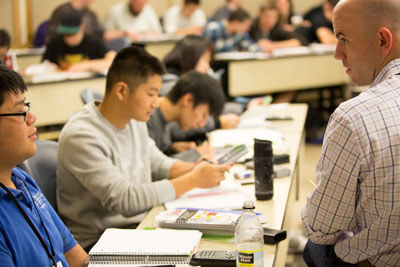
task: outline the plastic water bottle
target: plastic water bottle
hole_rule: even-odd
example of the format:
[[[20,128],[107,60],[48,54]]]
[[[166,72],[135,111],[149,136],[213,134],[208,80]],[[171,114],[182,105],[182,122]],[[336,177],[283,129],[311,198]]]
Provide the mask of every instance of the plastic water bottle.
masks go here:
[[[249,200],[244,202],[243,209],[243,214],[239,218],[235,230],[235,242],[237,253],[237,267],[263,267],[263,246],[264,242],[263,233],[263,228],[257,216],[254,211],[255,207],[253,201]]]

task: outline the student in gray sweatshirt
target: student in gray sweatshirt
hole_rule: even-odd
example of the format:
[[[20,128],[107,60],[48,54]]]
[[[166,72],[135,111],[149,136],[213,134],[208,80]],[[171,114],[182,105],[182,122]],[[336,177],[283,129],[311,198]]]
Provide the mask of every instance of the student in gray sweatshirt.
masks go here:
[[[114,227],[121,228],[134,228],[152,207],[174,199],[190,189],[215,187],[224,179],[224,173],[231,166],[213,165],[203,162],[196,164],[179,161],[165,156],[156,146],[154,142],[148,135],[146,123],[159,104],[158,94],[161,88],[161,76],[165,70],[159,60],[137,46],[122,49],[115,58],[107,74],[105,97],[101,103],[91,102],[78,111],[63,128],[59,141],[58,162],[57,197],[60,214],[80,244],[87,250],[91,248],[106,228]]]

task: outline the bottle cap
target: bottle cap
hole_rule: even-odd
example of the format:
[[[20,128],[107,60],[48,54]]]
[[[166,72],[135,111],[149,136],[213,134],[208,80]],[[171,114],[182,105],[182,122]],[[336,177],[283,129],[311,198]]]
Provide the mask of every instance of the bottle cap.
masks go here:
[[[258,139],[254,138],[254,157],[272,157],[273,153],[272,148],[272,142],[268,140],[266,140]]]
[[[253,201],[251,200],[246,200],[245,202],[244,200],[243,209],[255,209],[255,206]]]

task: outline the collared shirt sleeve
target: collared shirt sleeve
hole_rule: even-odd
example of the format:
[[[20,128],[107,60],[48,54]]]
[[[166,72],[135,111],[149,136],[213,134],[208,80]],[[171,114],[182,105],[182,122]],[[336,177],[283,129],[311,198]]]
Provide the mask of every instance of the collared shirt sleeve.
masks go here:
[[[316,176],[317,186],[311,195],[307,198],[306,205],[301,214],[303,225],[309,239],[314,242],[320,244],[333,244],[356,226],[355,213],[358,192],[357,190],[361,159],[359,149],[360,145],[350,120],[338,109],[332,116],[328,125],[323,146],[322,155],[317,165]]]

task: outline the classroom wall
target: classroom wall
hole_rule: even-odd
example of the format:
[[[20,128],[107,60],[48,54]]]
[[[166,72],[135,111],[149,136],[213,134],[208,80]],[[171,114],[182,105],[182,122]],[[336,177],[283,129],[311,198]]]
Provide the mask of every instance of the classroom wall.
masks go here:
[[[8,34],[12,34],[14,28],[13,25],[13,13],[12,0],[1,0],[0,3],[0,28],[7,30]]]

